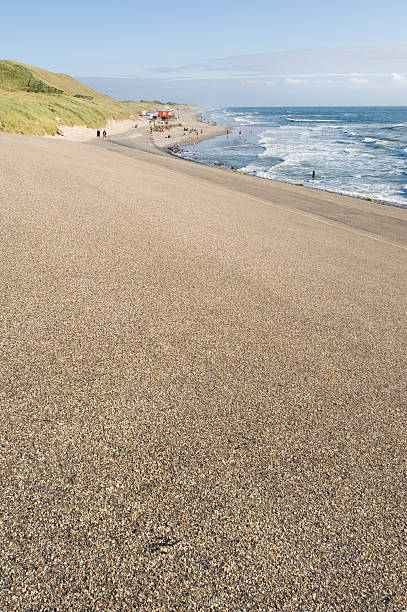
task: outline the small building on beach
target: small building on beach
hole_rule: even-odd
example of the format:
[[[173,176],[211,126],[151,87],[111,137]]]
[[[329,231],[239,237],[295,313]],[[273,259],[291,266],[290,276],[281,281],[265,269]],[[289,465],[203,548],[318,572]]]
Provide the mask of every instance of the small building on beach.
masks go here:
[[[157,119],[158,117],[158,111],[153,110],[151,111],[143,111],[142,116],[147,118],[151,120],[152,119]]]
[[[157,116],[163,120],[167,120],[173,118],[174,118],[174,113],[171,111],[159,111]]]

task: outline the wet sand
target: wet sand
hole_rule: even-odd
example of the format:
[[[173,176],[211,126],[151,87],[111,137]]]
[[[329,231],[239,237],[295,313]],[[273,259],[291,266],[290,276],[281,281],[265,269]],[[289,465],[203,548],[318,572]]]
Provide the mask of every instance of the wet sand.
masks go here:
[[[144,138],[111,141],[80,144],[0,133],[2,360],[0,393],[1,527],[0,609],[11,610],[405,610],[406,531],[406,315],[407,211],[216,169],[166,156]]]

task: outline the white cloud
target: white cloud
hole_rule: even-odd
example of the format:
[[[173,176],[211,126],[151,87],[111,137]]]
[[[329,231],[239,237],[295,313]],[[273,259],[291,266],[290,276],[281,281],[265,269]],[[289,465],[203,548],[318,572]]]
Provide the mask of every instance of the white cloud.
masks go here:
[[[303,79],[287,77],[286,79],[285,77],[285,83],[289,85],[298,85],[305,84],[307,81]]]
[[[398,83],[404,84],[407,83],[407,76],[399,73],[392,73],[392,79]]]
[[[393,73],[403,78],[404,71],[407,61],[407,45],[395,45],[393,46],[368,46],[328,48],[297,49],[283,52],[276,52],[234,56],[212,59],[181,66],[162,66],[149,69],[152,75],[165,75],[165,78],[179,78],[183,76],[190,78],[238,78],[243,80],[252,78],[266,80],[277,77],[297,78],[302,79],[312,75],[321,77],[338,76],[362,78],[371,75],[389,75]]]
[[[332,79],[320,79],[322,80],[317,80],[313,81],[314,84],[323,85],[333,85],[337,83],[339,81]]]
[[[354,78],[350,78],[350,82],[354,84],[356,84],[363,85],[368,83],[368,80],[363,78],[353,77]]]

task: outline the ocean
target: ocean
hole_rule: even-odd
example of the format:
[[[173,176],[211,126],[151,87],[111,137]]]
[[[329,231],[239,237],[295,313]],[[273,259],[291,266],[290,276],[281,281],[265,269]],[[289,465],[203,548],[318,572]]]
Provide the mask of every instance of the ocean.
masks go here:
[[[205,120],[234,127],[230,134],[199,143],[194,152],[193,147],[182,147],[183,157],[207,164],[230,168],[261,177],[376,200],[391,205],[407,208],[407,107],[283,107],[232,107],[211,109],[202,113]],[[311,178],[315,170],[315,180]]]

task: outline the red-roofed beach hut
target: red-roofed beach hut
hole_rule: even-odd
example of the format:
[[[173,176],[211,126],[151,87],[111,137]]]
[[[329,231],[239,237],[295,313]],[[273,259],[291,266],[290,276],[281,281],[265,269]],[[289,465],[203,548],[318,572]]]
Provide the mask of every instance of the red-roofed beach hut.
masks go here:
[[[159,111],[158,114],[159,118],[163,119],[167,119],[175,117],[172,111]]]

